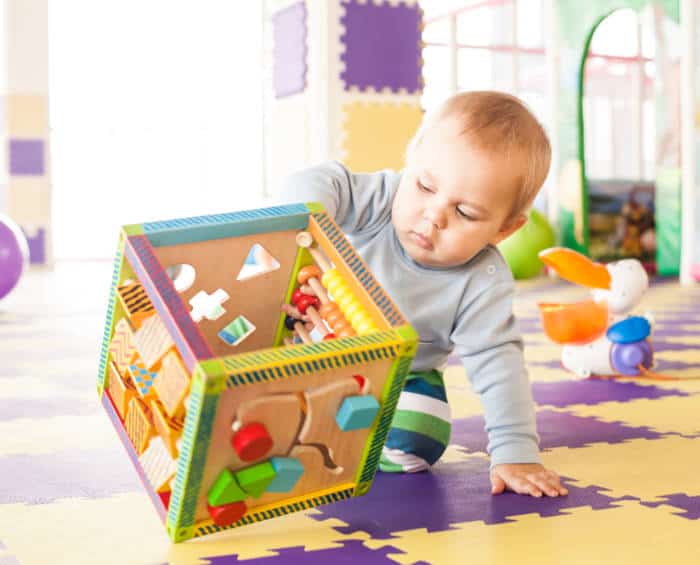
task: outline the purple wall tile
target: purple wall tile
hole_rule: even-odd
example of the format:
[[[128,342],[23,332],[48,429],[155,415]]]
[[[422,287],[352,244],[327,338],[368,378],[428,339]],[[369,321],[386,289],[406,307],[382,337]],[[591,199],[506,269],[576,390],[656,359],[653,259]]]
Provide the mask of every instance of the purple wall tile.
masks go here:
[[[27,239],[30,255],[30,264],[44,264],[46,261],[46,232],[44,228],[40,228],[34,232],[34,235],[30,235],[30,230],[23,230]]]
[[[346,32],[340,37],[346,51],[341,56],[345,64],[345,70],[340,74],[346,90],[355,87],[363,91],[371,87],[378,90],[388,87],[395,92],[402,88],[412,93],[422,89],[421,61],[421,32],[422,12],[419,6],[411,6],[404,4],[393,6],[388,3],[377,5],[370,1],[362,5],[355,0],[342,2],[345,12],[342,22]]]
[[[18,176],[23,175],[40,176],[44,174],[45,170],[45,145],[43,140],[10,139],[9,143],[10,171],[10,175]]]
[[[306,86],[307,64],[307,10],[304,2],[299,2],[279,11],[272,16],[273,36],[273,86],[275,97],[279,98],[302,92]]]

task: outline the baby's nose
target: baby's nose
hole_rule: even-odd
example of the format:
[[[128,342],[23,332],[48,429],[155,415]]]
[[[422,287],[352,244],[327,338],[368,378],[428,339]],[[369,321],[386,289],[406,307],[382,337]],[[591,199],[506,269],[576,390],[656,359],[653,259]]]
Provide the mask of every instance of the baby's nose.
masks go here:
[[[444,211],[440,208],[429,208],[425,210],[424,219],[437,229],[444,229],[446,222],[446,215]]]

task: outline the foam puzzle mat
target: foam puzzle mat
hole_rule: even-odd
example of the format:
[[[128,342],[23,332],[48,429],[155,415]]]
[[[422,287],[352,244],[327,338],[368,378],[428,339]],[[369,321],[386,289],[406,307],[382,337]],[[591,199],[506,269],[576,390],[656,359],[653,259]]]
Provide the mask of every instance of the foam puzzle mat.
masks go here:
[[[560,369],[559,348],[541,332],[536,304],[539,299],[569,302],[577,291],[571,285],[546,279],[520,284],[515,307],[524,335],[544,461],[563,476],[571,494],[557,499],[535,499],[509,493],[495,497],[490,494],[485,434],[479,405],[459,364],[451,364],[445,372],[454,419],[451,446],[431,472],[414,475],[378,474],[371,492],[365,496],[177,544],[171,543],[95,395],[94,384],[111,264],[62,265],[53,272],[30,272],[0,311],[0,564],[154,564],[391,563],[700,563],[700,409],[700,381],[578,380]],[[660,374],[681,377],[700,377],[700,288],[683,289],[673,280],[656,280],[643,301],[642,308],[653,312],[657,323],[653,340]]]

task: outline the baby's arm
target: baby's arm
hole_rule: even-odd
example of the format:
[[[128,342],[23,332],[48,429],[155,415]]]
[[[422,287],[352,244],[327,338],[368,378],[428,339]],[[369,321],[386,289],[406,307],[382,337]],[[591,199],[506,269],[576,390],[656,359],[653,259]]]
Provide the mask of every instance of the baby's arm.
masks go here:
[[[339,162],[328,162],[296,173],[286,178],[281,188],[280,199],[281,203],[320,202],[345,233],[352,233],[371,229],[378,225],[384,225],[390,216],[393,197],[400,178],[399,174],[389,171],[382,171],[374,173],[352,173]]]
[[[534,406],[524,362],[521,339],[512,312],[513,283],[507,280],[489,286],[473,297],[467,297],[452,336],[457,351],[460,355],[475,392],[479,394],[483,407],[489,441],[487,449],[491,457],[491,481],[493,494],[499,494],[506,489],[534,496],[567,494],[557,474],[541,465],[535,423]]]

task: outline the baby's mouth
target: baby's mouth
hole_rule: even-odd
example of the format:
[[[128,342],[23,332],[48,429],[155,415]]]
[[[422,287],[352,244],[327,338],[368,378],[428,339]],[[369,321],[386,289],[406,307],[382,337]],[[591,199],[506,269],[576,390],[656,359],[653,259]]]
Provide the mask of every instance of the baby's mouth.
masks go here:
[[[428,251],[432,251],[434,248],[432,241],[422,234],[411,230],[410,235],[413,241],[417,245],[421,248]]]

